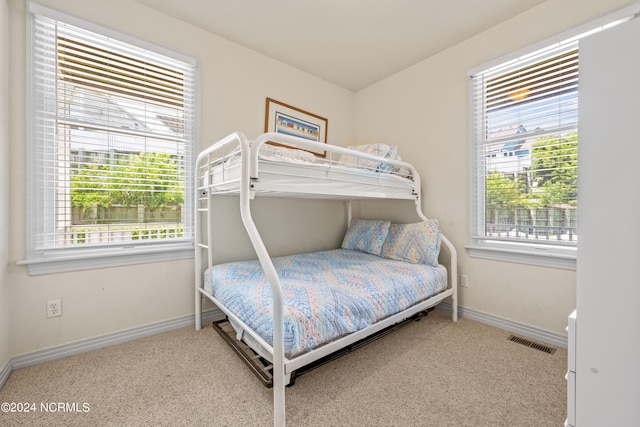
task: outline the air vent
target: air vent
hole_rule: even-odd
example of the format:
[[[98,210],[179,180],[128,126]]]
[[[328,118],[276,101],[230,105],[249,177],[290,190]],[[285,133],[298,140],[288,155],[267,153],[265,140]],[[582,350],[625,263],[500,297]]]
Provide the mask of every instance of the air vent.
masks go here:
[[[551,354],[555,353],[556,349],[545,345],[534,342],[525,338],[513,335],[508,336],[508,341],[512,341],[529,347],[546,353]]]

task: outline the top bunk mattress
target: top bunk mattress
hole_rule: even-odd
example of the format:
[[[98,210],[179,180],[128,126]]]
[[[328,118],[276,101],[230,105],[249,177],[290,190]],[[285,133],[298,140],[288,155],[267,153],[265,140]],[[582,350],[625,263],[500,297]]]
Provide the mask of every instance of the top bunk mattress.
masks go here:
[[[284,303],[284,334],[285,356],[291,358],[365,328],[447,289],[447,270],[441,265],[436,267],[388,259],[349,249],[332,250],[274,258],[273,262],[281,281]],[[273,303],[271,289],[259,261],[253,260],[214,265],[204,273],[204,289],[269,344],[273,346]]]
[[[387,164],[384,168],[372,161],[364,161],[346,156],[320,158],[302,150],[297,150],[265,144],[261,148],[257,158],[257,163],[252,169],[252,190],[264,194],[280,195],[280,194],[321,197],[376,198],[415,199],[417,190],[415,181],[409,170],[400,168],[394,170]],[[236,193],[240,189],[242,167],[241,150],[238,149],[224,156],[223,160],[217,162],[207,169],[200,178],[200,186],[205,187],[214,194]],[[352,162],[344,162],[345,158]]]

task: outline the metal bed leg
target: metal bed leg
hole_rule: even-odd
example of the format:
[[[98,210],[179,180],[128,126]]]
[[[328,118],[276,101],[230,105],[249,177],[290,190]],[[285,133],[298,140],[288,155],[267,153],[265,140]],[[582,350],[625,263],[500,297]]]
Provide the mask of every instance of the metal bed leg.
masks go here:
[[[200,331],[202,328],[202,299],[200,293],[196,291],[195,294],[195,325],[196,331]]]
[[[458,320],[458,308],[457,295],[455,292],[452,296],[452,320],[453,322],[457,322]]]
[[[284,366],[280,366],[279,369],[274,365],[274,374],[276,370],[281,370],[279,374],[274,375],[274,423],[274,427],[285,427],[285,387],[284,374],[283,370]]]

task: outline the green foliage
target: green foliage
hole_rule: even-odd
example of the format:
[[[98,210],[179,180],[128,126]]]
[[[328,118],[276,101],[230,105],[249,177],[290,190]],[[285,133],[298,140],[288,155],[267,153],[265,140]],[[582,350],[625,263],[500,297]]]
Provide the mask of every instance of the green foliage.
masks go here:
[[[93,205],[101,206],[105,207],[111,204],[109,194],[104,188],[104,184],[108,179],[108,167],[97,162],[86,164],[83,168],[78,170],[76,174],[72,175],[71,182],[71,188],[72,206],[81,207],[85,212],[90,213]]]
[[[495,170],[489,172],[486,178],[486,209],[491,210],[505,208],[526,208],[549,207],[562,205],[577,206],[577,170],[578,136],[575,131],[561,138],[554,136],[539,137],[532,145],[532,165],[529,171],[516,174],[504,174]],[[530,185],[527,185],[527,173],[531,174]]]
[[[543,206],[550,206],[564,204],[576,206],[577,202],[577,179],[578,157],[578,136],[575,131],[561,138],[553,136],[541,137],[533,144],[532,159],[532,173],[538,189],[537,194]]]
[[[486,179],[486,198],[485,203],[487,209],[495,209],[509,207],[525,207],[528,203],[526,189],[526,184],[520,175],[516,175],[516,177],[511,177],[494,170],[490,171]]]
[[[170,154],[142,152],[138,154],[122,155],[102,162],[98,155],[90,163],[83,163],[75,171],[71,178],[71,197],[73,206],[82,208],[87,215],[91,215],[93,206],[108,207],[115,205],[128,206],[142,205],[151,208],[182,205],[184,200],[183,188],[184,183],[176,161]]]

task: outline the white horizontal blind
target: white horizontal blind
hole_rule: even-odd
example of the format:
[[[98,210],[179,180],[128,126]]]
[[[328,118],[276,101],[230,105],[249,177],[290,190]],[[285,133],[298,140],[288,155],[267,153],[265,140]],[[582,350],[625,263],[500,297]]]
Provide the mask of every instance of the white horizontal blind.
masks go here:
[[[506,241],[543,243],[554,245],[576,245],[577,222],[578,74],[578,48],[577,41],[554,45],[478,73],[471,76],[471,92],[474,141],[474,163],[473,238],[477,241]]]
[[[31,69],[31,190],[30,205],[33,252],[38,253],[59,249],[174,243],[193,239],[191,191],[191,172],[194,153],[195,65],[44,16],[35,15],[32,22]]]

